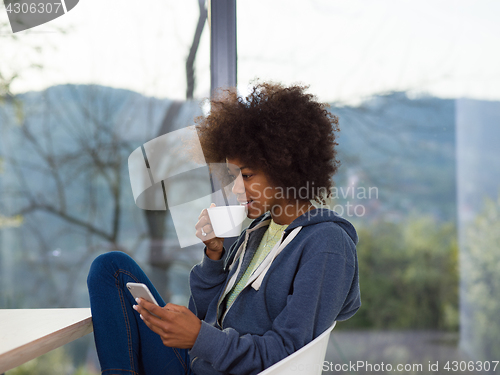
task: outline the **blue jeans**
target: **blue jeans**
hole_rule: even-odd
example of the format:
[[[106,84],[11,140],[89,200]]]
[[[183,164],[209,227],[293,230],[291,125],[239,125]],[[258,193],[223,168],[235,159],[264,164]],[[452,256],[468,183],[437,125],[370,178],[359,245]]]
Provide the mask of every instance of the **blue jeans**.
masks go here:
[[[193,374],[190,368],[189,358],[187,349],[172,348],[164,346],[159,335],[150,330],[132,307],[136,302],[126,287],[127,282],[145,283],[161,307],[165,305],[163,300],[142,270],[132,258],[123,252],[110,252],[98,256],[94,261],[91,266],[87,281],[89,292],[94,332],[94,337],[102,373],[108,375],[135,375],[144,374],[148,375]]]

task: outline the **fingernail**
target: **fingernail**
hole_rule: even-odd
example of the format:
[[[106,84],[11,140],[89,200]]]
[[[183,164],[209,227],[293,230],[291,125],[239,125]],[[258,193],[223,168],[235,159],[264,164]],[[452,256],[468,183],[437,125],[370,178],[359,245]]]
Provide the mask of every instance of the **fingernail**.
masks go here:
[[[140,302],[139,299],[140,298],[136,298],[135,300],[138,304]]]
[[[143,320],[144,320],[143,316],[141,315],[143,314],[140,314],[140,318]]]
[[[138,309],[138,306],[137,305],[133,305],[133,309],[136,310]]]

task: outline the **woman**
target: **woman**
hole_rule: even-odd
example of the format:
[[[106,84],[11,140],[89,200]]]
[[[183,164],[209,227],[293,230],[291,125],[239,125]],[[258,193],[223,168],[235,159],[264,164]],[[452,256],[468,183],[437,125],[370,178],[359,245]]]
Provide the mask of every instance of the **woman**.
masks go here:
[[[256,374],[289,355],[317,337],[335,321],[348,319],[358,310],[360,303],[356,249],[357,235],[351,224],[327,208],[314,208],[311,199],[323,204],[332,186],[332,177],[337,169],[335,133],[338,129],[338,120],[300,86],[285,87],[278,84],[257,84],[245,99],[229,89],[211,101],[211,114],[197,119],[197,131],[206,160],[210,163],[227,162],[228,177],[234,181],[233,191],[253,221],[230,249],[223,248],[223,239],[215,237],[206,210],[202,212],[195,227],[197,236],[206,244],[202,261],[192,269],[190,276],[191,297],[188,308],[168,303],[163,309],[140,298],[136,305],[124,285],[128,282],[143,282],[149,287],[161,307],[164,303],[145,275],[130,257],[118,252],[101,255],[93,262],[88,280],[96,344],[103,374]]]

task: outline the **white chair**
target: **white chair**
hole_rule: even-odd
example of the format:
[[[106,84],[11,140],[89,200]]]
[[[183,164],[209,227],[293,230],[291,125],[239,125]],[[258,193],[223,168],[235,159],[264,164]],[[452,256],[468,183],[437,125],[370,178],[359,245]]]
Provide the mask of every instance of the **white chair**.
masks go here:
[[[330,327],[319,336],[308,344],[260,373],[257,375],[321,375],[324,360],[328,344],[330,334],[337,323],[335,321],[331,327]]]

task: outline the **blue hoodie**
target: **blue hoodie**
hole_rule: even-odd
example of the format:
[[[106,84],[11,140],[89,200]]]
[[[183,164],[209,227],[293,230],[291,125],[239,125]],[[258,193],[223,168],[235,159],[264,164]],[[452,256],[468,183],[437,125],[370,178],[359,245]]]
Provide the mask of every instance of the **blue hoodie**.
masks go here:
[[[285,231],[281,240],[285,243],[293,238],[275,257],[268,267],[259,267],[244,288],[226,312],[224,298],[234,282],[240,278],[258,247],[270,221],[269,212],[255,219],[221,260],[213,261],[205,255],[201,263],[193,268],[190,275],[191,297],[189,307],[203,322],[196,342],[189,352],[192,370],[199,375],[234,374],[238,375],[257,374],[304,346],[318,336],[336,321],[349,319],[360,307],[360,295],[358,279],[358,265],[355,245],[358,239],[354,226],[329,209],[314,209],[295,219]]]

